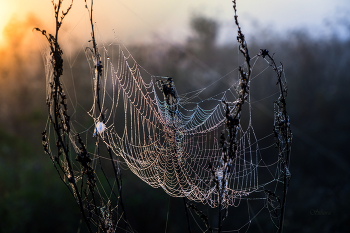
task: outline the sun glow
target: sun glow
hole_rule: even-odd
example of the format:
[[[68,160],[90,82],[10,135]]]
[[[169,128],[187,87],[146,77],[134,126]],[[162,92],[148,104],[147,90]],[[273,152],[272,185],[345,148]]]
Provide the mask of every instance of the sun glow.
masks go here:
[[[10,8],[7,2],[2,1],[0,4],[0,46],[2,46],[4,42],[4,37],[3,32],[6,25],[7,24],[10,17]]]

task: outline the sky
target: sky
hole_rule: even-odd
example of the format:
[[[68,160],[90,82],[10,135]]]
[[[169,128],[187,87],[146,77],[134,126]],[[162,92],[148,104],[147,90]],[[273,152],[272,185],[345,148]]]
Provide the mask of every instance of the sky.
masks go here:
[[[98,35],[101,39],[106,41],[117,37],[125,43],[132,42],[144,42],[159,37],[170,42],[179,42],[185,39],[189,33],[189,20],[195,15],[203,15],[218,21],[222,28],[219,40],[224,43],[235,38],[234,14],[231,0],[100,0],[94,1],[94,18]],[[311,35],[317,37],[328,36],[335,33],[343,37],[350,37],[350,29],[345,27],[342,22],[350,22],[350,5],[349,0],[334,0],[330,1],[322,0],[237,0],[238,14],[243,31],[249,35],[258,29],[270,28],[281,34],[298,29],[308,30]],[[53,9],[51,0],[0,0],[0,47],[5,45],[11,39],[8,26],[6,35],[6,25],[14,25],[14,22],[22,23],[29,19],[49,31],[54,29]],[[89,37],[88,14],[83,0],[75,0],[71,11],[65,20],[63,30],[71,40],[79,41]],[[65,0],[63,6],[68,7],[70,0]]]

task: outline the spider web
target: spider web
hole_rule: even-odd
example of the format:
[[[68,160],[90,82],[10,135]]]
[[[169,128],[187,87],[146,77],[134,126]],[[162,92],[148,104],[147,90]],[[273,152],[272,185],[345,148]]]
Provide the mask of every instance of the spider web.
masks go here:
[[[90,151],[98,184],[97,188],[103,202],[99,207],[102,212],[107,225],[112,225],[112,213],[122,219],[118,212],[118,205],[113,207],[111,203],[113,190],[116,185],[116,180],[109,180],[112,191],[108,191],[98,174],[99,166],[102,170],[101,161],[119,163],[125,169],[129,169],[143,181],[154,188],[161,188],[171,197],[185,197],[189,200],[202,203],[213,208],[220,207],[224,209],[230,206],[238,207],[242,200],[263,202],[261,209],[267,208],[274,223],[278,221],[275,212],[280,206],[280,201],[276,193],[284,175],[281,163],[283,159],[275,149],[275,138],[272,131],[258,137],[253,125],[255,114],[252,106],[260,106],[266,100],[270,100],[279,95],[278,89],[271,88],[269,94],[264,93],[260,100],[255,99],[253,90],[258,90],[261,84],[260,79],[271,65],[268,60],[256,55],[251,59],[253,74],[248,84],[250,88],[241,121],[238,126],[237,137],[237,151],[225,176],[222,168],[223,160],[223,149],[220,142],[222,133],[227,131],[225,111],[226,107],[225,103],[230,103],[229,110],[233,114],[238,98],[240,81],[237,67],[233,69],[206,87],[186,93],[179,94],[176,85],[176,77],[157,76],[150,73],[137,62],[129,51],[119,40],[115,39],[111,44],[99,43],[100,57],[96,57],[91,49],[84,49],[89,66],[91,90],[86,96],[91,99],[91,109],[83,109],[76,96],[79,88],[75,86],[74,74],[75,59],[69,57],[72,82],[72,88],[67,90],[73,109],[70,142],[72,148],[78,153],[81,149],[74,136],[80,134],[86,145],[93,144],[96,139],[101,141],[113,151],[114,159],[94,151]],[[47,91],[52,80],[53,72],[49,62],[51,55],[44,51],[43,55],[46,69]],[[220,92],[210,96],[204,94],[214,86],[220,84],[223,79],[229,84]],[[274,117],[270,118],[271,128],[281,116],[277,105],[275,105]],[[80,164],[74,165],[77,182],[82,179]],[[81,122],[87,114],[94,123],[87,126]],[[249,221],[242,225],[238,230],[249,224],[256,215],[249,214]],[[62,160],[63,167],[68,170],[67,161]],[[102,76],[98,79],[98,73],[103,64]],[[224,189],[224,195],[219,192]],[[255,69],[257,63],[261,64]]]
[[[118,55],[115,64],[108,57],[105,53],[107,67],[101,81],[102,105],[102,111],[107,110],[106,129],[101,135],[103,139],[108,138],[109,144],[115,154],[123,158],[129,169],[145,182],[155,188],[161,187],[170,195],[174,197],[186,197],[191,200],[206,203],[213,207],[217,206],[218,199],[211,169],[209,169],[209,161],[216,168],[219,164],[222,152],[219,143],[221,132],[225,130],[225,108],[222,101],[236,100],[231,88],[215,96],[198,102],[194,102],[196,98],[203,89],[196,91],[194,95],[188,94],[178,95],[175,85],[171,78],[150,76],[151,82],[145,82],[139,69],[142,69],[125,48],[117,44]],[[234,199],[244,197],[260,189],[265,185],[258,182],[258,168],[262,163],[258,143],[250,120],[247,129],[239,128],[239,141],[237,157],[233,163],[228,179],[227,200],[227,205],[233,205]],[[100,121],[100,116],[96,114],[94,105],[90,113],[97,125]],[[215,106],[209,109],[201,108],[207,102],[213,102]],[[124,123],[116,116],[118,112],[124,112]],[[192,108],[186,108],[190,103],[196,106]],[[251,118],[251,106],[248,113]],[[220,171],[216,171],[219,176]]]

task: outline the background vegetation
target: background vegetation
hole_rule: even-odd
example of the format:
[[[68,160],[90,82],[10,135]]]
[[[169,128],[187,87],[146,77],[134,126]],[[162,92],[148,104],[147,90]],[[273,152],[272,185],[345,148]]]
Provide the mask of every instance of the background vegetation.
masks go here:
[[[262,30],[257,32],[253,38],[247,38],[251,54],[257,54],[260,48],[267,48],[271,53],[275,53],[276,60],[284,63],[289,89],[287,98],[289,115],[292,123],[293,141],[291,164],[292,177],[287,198],[285,227],[284,232],[343,232],[350,227],[350,200],[350,160],[347,146],[350,138],[349,107],[350,96],[348,88],[350,84],[349,66],[350,62],[350,39],[341,39],[335,36],[324,38],[314,38],[305,31],[295,31],[283,36],[277,36],[274,31]],[[84,231],[79,210],[69,192],[59,179],[50,159],[44,154],[41,144],[41,133],[46,122],[45,89],[45,76],[39,50],[30,50],[25,40],[18,39],[11,42],[8,47],[0,51],[0,56],[6,58],[0,64],[0,232],[73,232]],[[238,65],[237,44],[234,39],[232,44],[218,45],[216,42],[219,24],[213,20],[197,17],[191,21],[192,35],[184,44],[171,45],[158,41],[145,45],[140,44],[128,46],[135,59],[152,74],[174,77],[178,91],[182,93],[205,86]],[[132,226],[139,232],[164,232],[168,210],[169,211],[168,232],[185,232],[186,223],[182,200],[168,197],[161,189],[152,189],[128,171],[123,171],[124,202]],[[84,84],[86,71],[86,57],[79,53],[73,69],[76,85]],[[255,223],[257,231],[267,232],[262,219]],[[32,29],[29,26],[15,32],[20,34]],[[70,77],[71,71],[65,63],[65,76]],[[263,108],[256,108],[263,114],[270,114]],[[77,93],[80,100],[84,100],[83,93]]]

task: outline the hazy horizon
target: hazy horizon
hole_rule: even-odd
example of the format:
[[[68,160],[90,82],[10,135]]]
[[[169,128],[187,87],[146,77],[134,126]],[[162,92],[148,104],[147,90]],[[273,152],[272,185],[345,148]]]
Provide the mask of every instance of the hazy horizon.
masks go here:
[[[219,43],[224,43],[235,39],[235,27],[233,18],[234,14],[231,1],[213,1],[205,0],[179,1],[171,0],[167,1],[153,0],[140,2],[133,0],[123,1],[102,0],[94,2],[94,19],[96,23],[97,35],[105,42],[117,37],[124,43],[132,43],[149,42],[157,38],[173,43],[182,43],[190,33],[189,23],[191,18],[196,15],[202,15],[215,20],[219,23],[221,30],[218,39]],[[239,19],[244,32],[249,36],[257,29],[261,30],[268,29],[281,35],[294,30],[304,30],[314,37],[322,37],[336,35],[342,38],[349,38],[350,34],[348,26],[350,21],[347,16],[350,11],[350,4],[345,0],[334,0],[331,5],[325,1],[308,0],[304,1],[300,0],[295,1],[289,0],[283,2],[275,0],[264,1],[252,0],[246,0],[237,2]],[[50,1],[35,0],[31,1],[18,0],[10,2],[1,1],[0,13],[1,17],[0,26],[0,47],[5,45],[11,38],[6,37],[4,29],[9,24],[13,25],[13,21],[26,21],[27,17],[35,18],[42,28],[50,32],[54,27],[53,7]],[[71,37],[70,41],[77,41],[81,42],[88,40],[90,32],[88,17],[88,13],[84,6],[84,1],[74,1],[72,10],[65,20],[63,30],[67,35]],[[68,5],[70,1],[65,0],[63,4]]]

